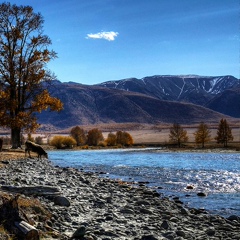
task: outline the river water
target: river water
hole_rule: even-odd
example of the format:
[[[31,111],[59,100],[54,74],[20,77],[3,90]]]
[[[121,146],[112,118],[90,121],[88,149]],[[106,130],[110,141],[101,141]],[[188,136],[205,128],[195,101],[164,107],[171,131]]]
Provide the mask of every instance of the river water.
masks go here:
[[[63,167],[72,167],[81,169],[87,171],[106,173],[100,176],[130,181],[148,182],[147,186],[155,188],[160,192],[169,197],[176,196],[189,207],[202,208],[213,214],[218,214],[224,216],[228,216],[234,214],[240,216],[240,154],[236,153],[200,153],[168,152],[158,149],[131,149],[121,150],[92,150],[70,151],[53,151],[49,152],[49,159],[56,165]],[[197,197],[198,192],[207,193],[207,197]],[[185,189],[189,185],[193,186],[192,190]]]

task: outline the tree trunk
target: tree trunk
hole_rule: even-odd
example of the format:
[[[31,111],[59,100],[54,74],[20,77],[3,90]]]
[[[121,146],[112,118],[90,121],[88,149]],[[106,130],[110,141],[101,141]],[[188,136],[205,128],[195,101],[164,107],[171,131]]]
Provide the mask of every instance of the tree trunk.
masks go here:
[[[11,135],[12,149],[22,148],[21,147],[21,129],[19,128],[12,128],[11,131]]]

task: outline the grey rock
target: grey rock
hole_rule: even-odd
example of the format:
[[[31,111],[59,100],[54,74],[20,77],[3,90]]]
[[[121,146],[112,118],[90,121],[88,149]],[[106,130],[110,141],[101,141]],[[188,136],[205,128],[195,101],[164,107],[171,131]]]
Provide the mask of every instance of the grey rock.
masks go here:
[[[84,236],[86,232],[86,227],[85,226],[81,226],[73,233],[72,238],[80,238],[84,237]]]
[[[141,213],[146,214],[152,215],[153,214],[152,210],[146,208],[143,208],[139,209]]]
[[[207,229],[206,233],[207,233],[208,236],[214,236],[216,232],[214,228],[210,227],[212,228]]]
[[[206,197],[207,195],[207,193],[201,192],[197,193],[197,196],[202,197]]]
[[[132,209],[128,208],[124,208],[120,209],[121,214],[122,213],[129,214],[134,214],[134,211]]]
[[[173,232],[167,232],[163,234],[167,239],[171,240],[175,240],[176,236],[177,235]]]
[[[176,223],[180,220],[175,217],[173,217],[169,219],[171,222],[172,222]]]
[[[186,235],[184,231],[180,230],[177,230],[176,233],[178,236],[185,238]]]
[[[150,204],[150,202],[148,201],[142,200],[140,200],[135,203],[138,205],[142,205],[149,206]]]
[[[161,225],[162,228],[168,230],[166,229],[171,229],[171,225],[168,221],[164,220]]]
[[[55,205],[62,206],[70,207],[69,206],[71,205],[69,200],[67,200],[69,199],[63,196],[58,196],[54,198],[54,201]]]
[[[231,221],[235,221],[233,220],[237,221],[240,221],[240,217],[239,217],[235,215],[232,215],[227,218],[227,219]]]
[[[232,225],[228,224],[224,224],[220,226],[219,225],[218,229],[226,231],[234,231],[234,227]]]
[[[142,236],[141,240],[158,240],[160,239],[153,235],[145,235],[143,236]]]
[[[181,213],[185,215],[189,215],[190,214],[189,210],[185,208],[181,208]]]

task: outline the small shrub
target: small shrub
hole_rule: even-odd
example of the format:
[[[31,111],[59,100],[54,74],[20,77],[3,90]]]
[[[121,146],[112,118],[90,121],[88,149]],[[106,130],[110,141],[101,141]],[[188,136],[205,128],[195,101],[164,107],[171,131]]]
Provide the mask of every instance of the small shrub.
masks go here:
[[[84,145],[83,147],[82,145],[82,149],[89,149],[89,146],[88,145]]]
[[[68,148],[72,148],[73,146],[77,144],[75,140],[72,137],[68,136],[67,137],[63,136],[54,136],[52,140],[50,141],[50,145],[56,147],[58,149]]]
[[[3,225],[0,225],[0,239],[5,240],[13,240],[13,238],[11,238],[11,236],[8,232],[4,227]]]
[[[119,144],[123,146],[129,146],[133,145],[133,139],[131,135],[127,132],[118,131],[116,134],[116,142],[118,146]]]
[[[73,146],[77,145],[77,143],[75,139],[73,137],[67,136],[68,137],[64,137],[62,143],[66,148],[73,148]]]
[[[107,145],[110,146],[115,146],[116,144],[117,138],[115,134],[113,133],[109,133],[107,138],[106,141]]]
[[[50,145],[56,147],[57,149],[61,149],[63,146],[62,141],[63,143],[63,138],[65,137],[61,136],[54,136],[50,141]]]
[[[98,145],[98,146],[105,147],[107,146],[107,143],[104,141],[100,141]]]

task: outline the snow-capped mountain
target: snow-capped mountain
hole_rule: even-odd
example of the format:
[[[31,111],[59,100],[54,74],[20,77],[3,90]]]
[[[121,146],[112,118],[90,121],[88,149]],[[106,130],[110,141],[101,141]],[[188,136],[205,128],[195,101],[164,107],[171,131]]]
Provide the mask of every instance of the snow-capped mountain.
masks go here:
[[[235,87],[239,84],[239,80],[232,76],[209,76],[187,75],[180,75],[176,76],[166,75],[155,75],[157,76],[145,77],[141,79],[132,78],[115,81],[104,82],[97,85],[99,86],[118,89],[136,92],[143,93],[162,100],[177,101],[184,102],[188,102],[204,106],[217,95],[223,92],[228,89]]]
[[[151,124],[160,123],[170,123],[177,122],[181,124],[189,124],[198,123],[203,121],[207,123],[218,123],[221,118],[240,117],[240,104],[238,104],[240,97],[240,88],[239,80],[231,76],[207,77],[192,75],[179,76],[155,76],[138,79],[134,78],[117,81],[111,81],[96,85],[85,85],[71,82],[67,83],[63,83],[56,81],[52,84],[49,90],[52,96],[59,98],[64,103],[64,109],[59,113],[44,111],[38,115],[39,121],[43,125],[48,126],[52,125],[57,128],[67,128],[72,126],[102,123],[147,123]]]
[[[165,86],[163,91],[159,88],[152,86],[155,84],[157,87],[160,83],[151,79],[146,78],[142,80],[128,80],[124,82],[126,85],[132,83],[136,90],[137,86],[136,83],[140,83],[139,92],[127,91],[114,88],[81,84],[77,83],[62,83],[56,80],[49,90],[52,96],[59,98],[63,102],[64,108],[61,112],[54,112],[44,111],[36,116],[41,124],[48,127],[51,126],[54,128],[66,128],[78,125],[84,125],[102,123],[146,123],[150,124],[163,123],[170,123],[177,122],[181,124],[189,124],[198,123],[203,121],[209,123],[217,123],[219,119],[229,117],[225,115],[205,107],[190,103],[174,101],[167,101],[147,94],[139,93],[141,89],[144,90],[143,85],[148,86],[147,90],[150,94],[150,84],[152,81],[151,89],[155,95],[157,91],[168,97],[174,94],[174,90],[171,90],[166,81],[161,84]],[[172,80],[172,85],[175,89],[175,98],[182,96],[185,90],[176,79]],[[190,77],[184,80],[186,83]],[[214,85],[209,85],[212,89]]]

